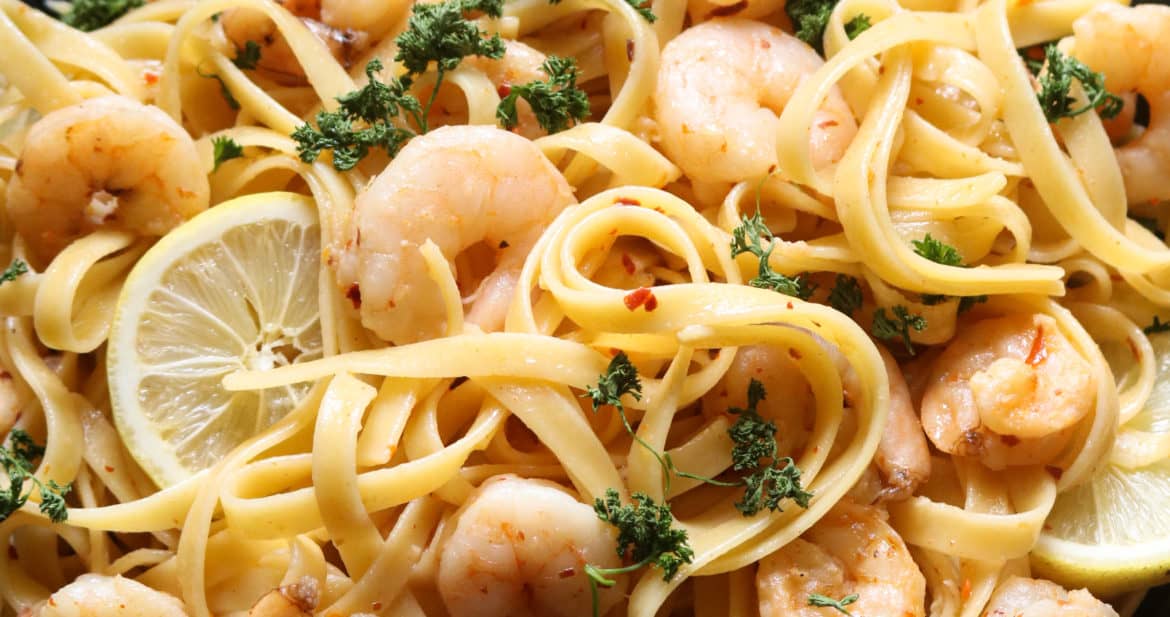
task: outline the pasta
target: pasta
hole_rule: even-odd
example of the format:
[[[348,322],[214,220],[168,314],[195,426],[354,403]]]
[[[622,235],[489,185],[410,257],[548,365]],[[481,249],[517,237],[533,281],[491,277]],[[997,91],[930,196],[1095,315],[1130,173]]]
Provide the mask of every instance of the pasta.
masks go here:
[[[12,264],[0,279],[0,435],[7,435],[0,484],[0,615],[241,615],[815,615],[973,617],[1068,606],[1070,615],[1117,615],[1103,600],[1156,583],[1159,557],[1127,584],[1097,584],[1054,556],[1102,470],[1156,470],[1170,455],[1164,424],[1165,307],[1170,306],[1163,129],[1167,9],[1092,0],[741,0],[149,1],[91,24],[86,1],[60,7],[68,24],[12,0],[0,0],[0,258]]]

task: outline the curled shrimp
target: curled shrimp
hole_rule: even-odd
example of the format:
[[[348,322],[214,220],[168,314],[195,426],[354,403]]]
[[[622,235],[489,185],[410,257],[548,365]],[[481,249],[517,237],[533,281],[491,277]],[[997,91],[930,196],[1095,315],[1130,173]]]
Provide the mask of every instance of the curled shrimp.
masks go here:
[[[757,570],[756,585],[761,617],[823,617],[834,614],[833,609],[810,606],[810,597],[814,594],[840,599],[856,594],[857,600],[846,607],[854,617],[922,617],[925,613],[925,579],[901,538],[886,521],[884,509],[842,501],[802,536],[762,559]]]
[[[311,577],[306,576],[292,583],[274,589],[260,598],[248,612],[248,617],[311,617],[317,607],[320,597],[319,585],[316,580]]]
[[[21,617],[186,617],[187,613],[182,603],[174,597],[127,578],[94,574],[86,574],[60,589],[43,602],[23,613]]]
[[[603,568],[621,567],[612,531],[599,519],[592,508],[580,502],[554,482],[499,475],[483,483],[458,515],[453,533],[446,539],[440,554],[437,585],[444,604],[452,617],[528,617],[584,617],[592,613],[590,586],[583,567],[588,564]],[[622,598],[626,584],[623,576],[611,588],[599,588],[598,614],[605,614]]]
[[[428,276],[419,248],[430,238],[452,264],[461,252],[477,246],[494,258],[494,267],[481,281],[467,318],[488,332],[501,328],[523,261],[546,226],[568,205],[575,202],[570,185],[533,142],[499,128],[480,126],[448,126],[413,139],[366,189],[358,195],[350,233],[335,265],[342,290],[360,310],[362,323],[382,338],[398,345],[444,335],[446,327],[439,288]]]
[[[1012,577],[999,584],[982,614],[986,617],[1118,617],[1118,613],[1108,605],[1098,600],[1085,589],[1069,591],[1050,581],[1019,577]]]
[[[777,166],[778,117],[800,83],[824,63],[814,50],[802,41],[772,26],[745,19],[715,19],[690,28],[672,40],[663,48],[654,105],[664,151],[693,181],[731,183],[769,175]],[[839,90],[834,88],[817,114],[810,137],[814,167],[821,168],[839,160],[858,129],[854,117]]]
[[[1116,148],[1115,153],[1123,175],[1128,199],[1132,203],[1158,202],[1170,199],[1170,187],[1165,180],[1170,168],[1170,66],[1164,60],[1170,53],[1170,43],[1167,34],[1170,30],[1170,7],[1155,5],[1129,7],[1103,2],[1074,22],[1075,55],[1092,69],[1105,74],[1105,85],[1114,93],[1139,92],[1149,103],[1149,125],[1140,136]]]
[[[884,487],[879,495],[879,500],[888,501],[905,499],[912,496],[917,487],[929,479],[931,469],[930,454],[925,435],[914,407],[909,389],[901,370],[890,353],[883,346],[878,346],[889,377],[890,406],[886,425],[874,461],[884,480]]]
[[[125,229],[145,236],[160,236],[209,206],[209,186],[200,157],[189,134],[162,110],[117,95],[92,99],[48,113],[30,128],[7,193],[7,210],[12,223],[40,259],[49,260],[76,238],[99,228]]]
[[[922,399],[922,425],[931,441],[941,450],[954,455],[979,457],[989,468],[998,469],[1013,465],[1040,464],[1053,460],[1065,446],[1077,422],[1091,411],[1095,400],[1095,377],[1089,364],[1072,345],[1052,317],[1041,314],[1014,314],[981,320],[961,330],[938,358]]]
[[[272,20],[259,11],[248,9],[233,9],[225,12],[219,21],[228,40],[238,49],[244,49],[249,41],[259,46],[260,54],[257,66],[278,76],[284,81],[295,82],[304,78],[304,73],[291,48]],[[274,0],[280,5],[301,19],[302,23],[328,48],[332,56],[348,69],[366,47],[369,38],[366,32],[344,25],[354,21],[341,16],[353,12],[345,9],[344,13],[337,11],[339,1],[330,2],[319,0]]]

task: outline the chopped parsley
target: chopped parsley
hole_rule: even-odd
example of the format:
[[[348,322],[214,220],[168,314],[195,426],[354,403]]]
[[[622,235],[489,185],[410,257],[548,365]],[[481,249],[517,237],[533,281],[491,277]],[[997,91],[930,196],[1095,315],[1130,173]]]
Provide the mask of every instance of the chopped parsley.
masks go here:
[[[541,127],[550,134],[557,133],[586,118],[590,111],[588,96],[576,84],[578,73],[575,59],[549,56],[541,68],[548,76],[548,80],[537,80],[511,87],[511,91],[502,99],[497,109],[497,118],[505,128],[510,129],[519,123],[516,105],[518,98],[527,101]]]
[[[657,20],[657,16],[652,11],[650,7],[649,9],[650,0],[625,0],[626,4],[634,8],[637,13],[649,23],[653,23]],[[549,4],[559,4],[562,0],[549,0]]]
[[[1158,316],[1154,316],[1153,321],[1150,325],[1143,328],[1143,332],[1148,335],[1170,331],[1170,321],[1166,322],[1162,322]]]
[[[927,320],[920,315],[911,314],[905,306],[897,305],[892,308],[893,318],[888,316],[885,308],[879,308],[874,312],[871,331],[876,338],[887,340],[902,339],[907,351],[912,357],[915,353],[910,336],[910,330],[921,331],[927,327]]]
[[[949,266],[962,266],[962,257],[956,248],[933,238],[928,232],[922,240],[916,240],[912,241],[915,253],[924,258],[939,264]]]
[[[1102,118],[1113,118],[1120,112],[1124,104],[1123,100],[1105,89],[1105,78],[1103,74],[1091,71],[1087,66],[1076,59],[1065,55],[1052,43],[1045,48],[1046,70],[1039,78],[1041,90],[1037,95],[1039,103],[1047,120],[1052,123],[1064,118],[1071,118],[1094,109],[1100,108],[1099,113]],[[1080,107],[1074,107],[1076,100],[1069,94],[1073,79],[1080,81],[1088,102]]]
[[[768,289],[787,295],[807,300],[817,288],[808,279],[807,275],[802,274],[795,277],[789,277],[773,270],[770,263],[770,256],[775,247],[773,235],[764,222],[758,207],[752,218],[741,214],[741,224],[732,230],[731,257],[734,258],[743,253],[750,253],[759,259],[757,276],[749,281],[749,286]],[[767,249],[762,248],[765,239],[769,241]]]
[[[237,55],[232,61],[234,65],[243,70],[250,70],[256,68],[261,56],[261,48],[255,41],[247,40],[243,49],[237,49]]]
[[[66,520],[68,515],[64,496],[72,489],[70,485],[62,486],[51,480],[47,483],[43,483],[34,476],[33,461],[44,454],[44,448],[35,443],[27,433],[20,429],[14,429],[10,434],[10,445],[6,448],[0,447],[0,465],[8,477],[8,487],[0,491],[0,521],[5,520],[25,504],[34,489],[39,492],[41,499],[39,510],[57,524]],[[32,486],[27,493],[24,488],[27,481],[32,481]]]
[[[145,0],[73,0],[68,11],[60,15],[61,22],[80,30],[88,32],[102,28],[123,16],[131,10],[144,6]]]
[[[204,73],[201,69],[197,67],[195,72],[201,77],[217,81],[220,89],[221,94],[225,101],[231,109],[239,111],[240,105],[237,99],[233,95],[220,75],[212,73]]]
[[[858,279],[849,275],[837,274],[835,283],[828,297],[829,304],[837,310],[849,316],[862,306],[863,300],[862,291]]]
[[[810,594],[808,598],[808,606],[832,608],[849,617],[853,616],[845,607],[857,601],[860,597],[856,594],[850,594],[838,600],[819,594]]]
[[[0,284],[15,281],[16,278],[28,272],[28,268],[27,263],[19,259],[15,259],[10,264],[0,275]]]
[[[823,44],[824,33],[832,12],[839,0],[788,0],[785,4],[784,9],[796,30],[795,34],[798,38],[811,46],[820,54],[824,55]]]
[[[224,161],[243,157],[243,148],[239,143],[228,137],[216,137],[212,139],[213,149],[213,160],[214,158],[213,174]]]
[[[790,499],[802,508],[807,508],[813,495],[802,487],[800,480],[801,471],[790,457],[779,457],[775,435],[778,429],[773,421],[762,418],[757,411],[757,405],[767,396],[763,384],[752,378],[748,388],[748,408],[729,408],[728,412],[739,417],[727,431],[734,443],[732,454],[733,470],[748,472],[742,481],[745,487],[744,496],[734,505],[745,516],[752,516],[765,508],[772,511],[783,511],[779,504],[785,499]]]
[[[844,25],[845,32],[849,40],[853,40],[862,33],[867,30],[872,26],[871,20],[869,16],[863,13],[859,13]]]

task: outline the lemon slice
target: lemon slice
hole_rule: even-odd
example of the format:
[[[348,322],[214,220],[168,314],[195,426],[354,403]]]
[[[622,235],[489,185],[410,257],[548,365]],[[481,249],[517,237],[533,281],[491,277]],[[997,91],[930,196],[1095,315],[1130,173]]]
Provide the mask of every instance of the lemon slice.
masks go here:
[[[307,384],[252,392],[228,392],[220,385],[223,375],[241,369],[264,369],[319,358],[322,350],[317,297],[321,234],[312,200],[290,193],[266,193],[239,198],[214,207],[167,234],[140,259],[124,284],[114,318],[108,346],[108,378],[115,421],[122,439],[135,459],[160,487],[171,486],[216,463],[234,447],[287,414],[307,391]]]
[[[1107,463],[1087,482],[1060,495],[1032,555],[1033,570],[1039,575],[1054,579],[1068,587],[1086,587],[1100,596],[1106,597],[1151,586],[1170,579],[1170,459],[1162,459],[1135,470]],[[1147,404],[1124,428],[1156,433],[1170,432],[1170,333],[1149,336],[1157,361],[1156,383]],[[1124,374],[1125,369],[1112,362],[1114,370]]]

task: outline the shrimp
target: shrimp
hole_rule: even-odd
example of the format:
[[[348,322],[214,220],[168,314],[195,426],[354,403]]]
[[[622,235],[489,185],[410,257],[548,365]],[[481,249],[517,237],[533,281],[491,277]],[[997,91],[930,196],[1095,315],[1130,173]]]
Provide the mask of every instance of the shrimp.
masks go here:
[[[555,483],[506,475],[486,480],[457,516],[454,530],[441,549],[437,583],[439,593],[451,617],[475,616],[480,617],[571,617],[591,615],[590,587],[584,569],[586,563],[602,568],[621,567],[612,531],[598,518],[592,508],[580,502]],[[622,598],[627,583],[621,576],[613,587],[599,589],[597,614],[605,614]]]
[[[542,67],[547,58],[543,53],[521,42],[505,40],[505,55],[498,59],[479,56],[472,56],[464,59],[461,65],[479,69],[496,88],[500,96],[507,96],[512,86],[549,78]],[[428,122],[433,126],[467,123],[464,97],[461,92],[456,98],[448,88],[440,88],[440,92],[432,109]],[[540,126],[528,102],[522,99],[517,102],[517,126],[512,130],[530,140],[546,135],[546,131]]]
[[[938,358],[923,397],[921,422],[929,438],[940,450],[954,455],[979,457],[988,468],[999,469],[1014,465],[1041,464],[1053,460],[1067,443],[1077,422],[1089,413],[1095,402],[1096,379],[1090,366],[1060,330],[1054,319],[1044,314],[1013,314],[980,321],[961,330]]]
[[[1118,617],[1118,613],[1083,589],[1070,592],[1050,581],[1019,577],[1012,577],[1000,583],[990,600],[983,614],[984,617]]]
[[[885,487],[878,496],[883,501],[907,499],[917,488],[929,478],[931,469],[929,449],[906,382],[901,370],[890,353],[883,346],[879,347],[889,378],[890,406],[886,425],[874,461],[883,476]]]
[[[244,49],[249,41],[259,45],[260,55],[256,66],[279,76],[283,82],[295,83],[304,79],[304,72],[288,43],[278,30],[275,23],[261,12],[249,9],[233,9],[225,12],[220,20],[225,36],[238,49]],[[302,23],[328,48],[332,56],[348,69],[367,46],[369,37],[366,32],[342,25],[333,25],[352,23],[352,19],[343,18],[334,5],[339,3],[319,0],[274,0],[280,5],[301,19]],[[347,17],[351,11],[345,11]]]
[[[856,594],[858,599],[846,607],[854,617],[923,617],[925,613],[925,579],[899,535],[886,521],[884,509],[842,501],[799,539],[794,540],[760,561],[756,578],[756,584],[761,617],[827,617],[835,614],[835,609],[809,606],[809,595],[817,594],[837,599]]]
[[[772,26],[744,19],[718,19],[695,25],[670,41],[663,50],[654,101],[663,150],[692,180],[715,183],[730,183],[767,176],[777,166],[778,116],[802,81],[824,63],[810,46]],[[814,167],[823,168],[839,160],[858,129],[854,116],[838,89],[834,88],[817,114],[810,137]]]
[[[187,132],[162,110],[119,96],[108,96],[88,100],[47,114],[30,128],[7,193],[7,211],[16,231],[23,236],[39,259],[49,260],[76,238],[102,227],[131,231],[144,236],[160,236],[209,206],[209,187],[202,160]]]
[[[382,338],[398,345],[444,335],[446,327],[439,288],[428,276],[419,247],[430,238],[453,265],[456,255],[478,244],[495,255],[495,268],[482,280],[467,318],[487,332],[500,329],[524,259],[542,232],[565,207],[575,201],[569,184],[532,141],[494,127],[449,125],[411,140],[377,178],[357,196],[355,212],[345,244],[334,263],[342,290],[360,311],[362,323]]]
[[[155,590],[136,581],[118,576],[107,576],[95,574],[85,574],[60,589],[46,600],[22,615],[28,617],[185,617],[187,613],[182,603],[175,597]]]
[[[775,13],[783,8],[785,4],[784,0],[688,0],[687,7],[692,23],[699,23],[708,19],[723,17],[734,17],[746,19],[757,19]]]
[[[1146,98],[1150,107],[1149,126],[1139,137],[1114,149],[1122,173],[1129,202],[1134,204],[1170,200],[1170,185],[1164,180],[1170,171],[1170,65],[1163,61],[1170,53],[1167,34],[1170,30],[1170,7],[1155,5],[1128,7],[1104,2],[1073,22],[1076,57],[1094,70],[1105,74],[1105,85],[1115,93],[1138,92]]]
[[[281,586],[264,595],[248,612],[248,617],[311,617],[319,602],[320,592],[317,581],[311,577],[306,576],[290,584]]]

